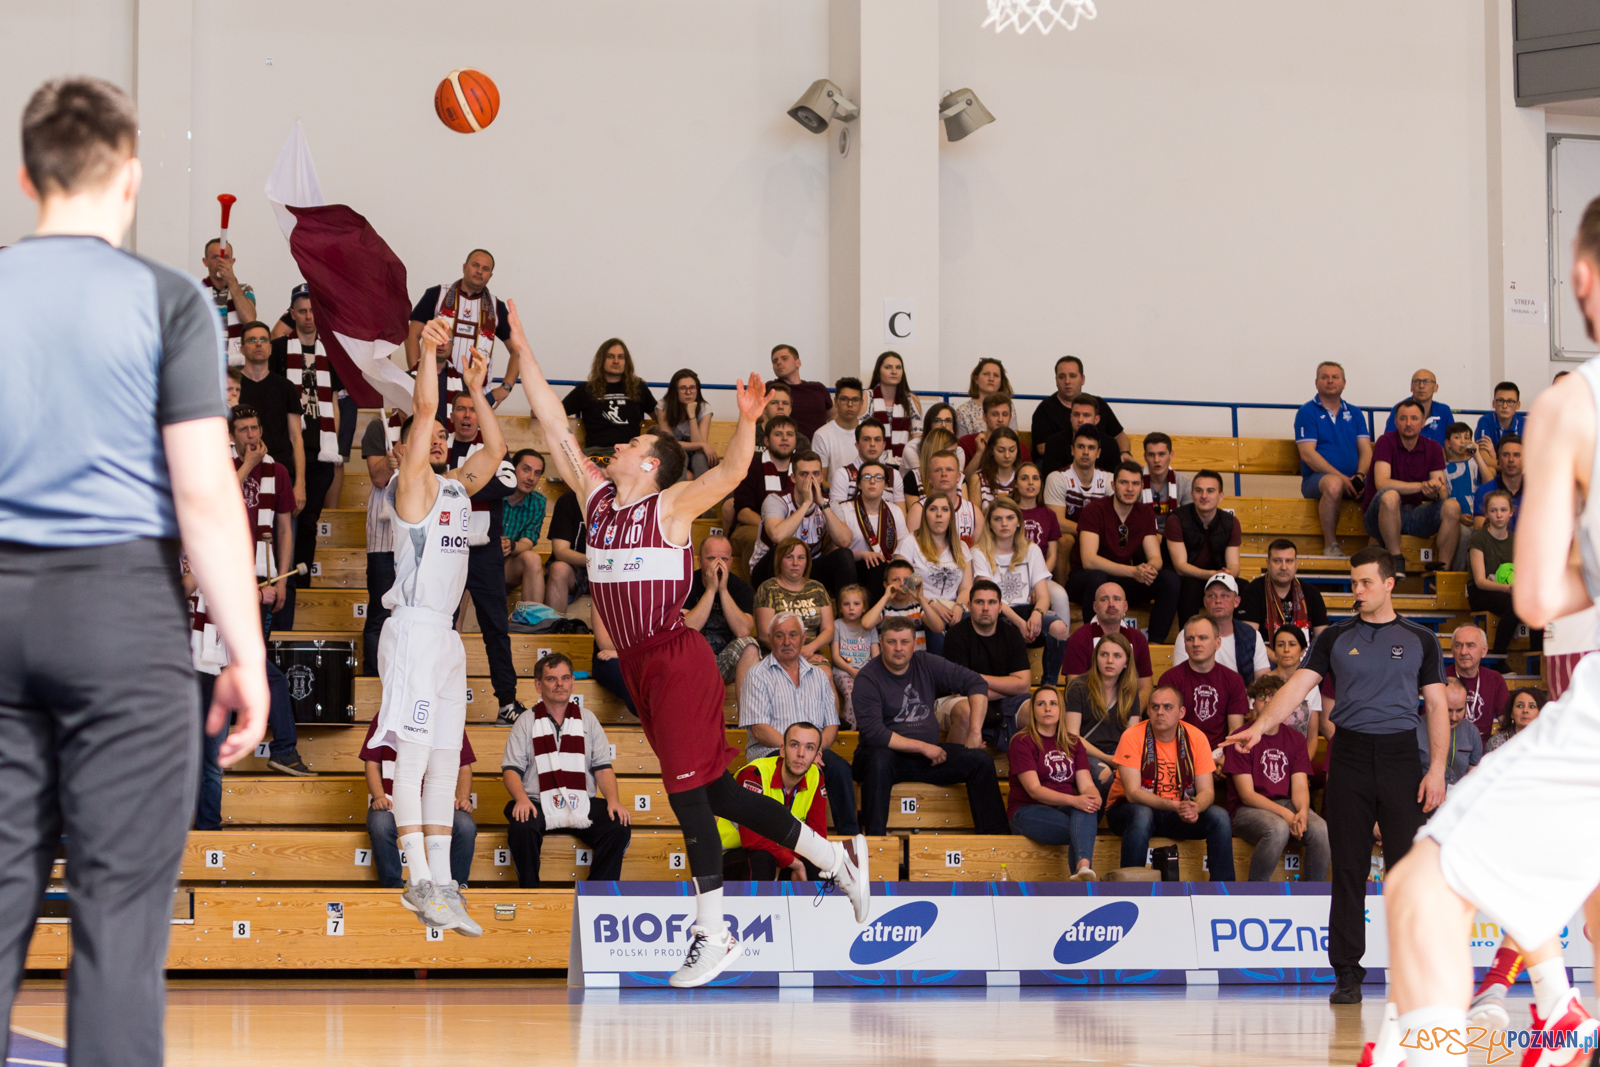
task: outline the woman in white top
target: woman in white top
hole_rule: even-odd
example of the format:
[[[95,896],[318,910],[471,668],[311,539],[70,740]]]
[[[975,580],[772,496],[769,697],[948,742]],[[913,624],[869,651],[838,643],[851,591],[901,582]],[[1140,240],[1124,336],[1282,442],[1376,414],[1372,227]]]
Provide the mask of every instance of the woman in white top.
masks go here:
[[[957,437],[980,433],[987,429],[983,414],[983,401],[996,392],[1009,396],[1013,395],[1012,387],[1002,362],[998,359],[984,358],[979,361],[972,372],[969,383],[969,400],[963,403],[956,413]],[[1012,424],[1016,423],[1013,404]]]
[[[952,534],[955,507],[950,495],[943,493],[932,493],[922,508],[922,521],[914,536],[907,536],[897,546],[896,555],[910,563],[935,611],[939,612],[947,628],[963,616],[973,578],[971,561],[959,538]]]
[[[673,375],[662,403],[657,411],[658,423],[662,431],[675,437],[682,445],[688,457],[687,478],[697,477],[718,463],[718,457],[708,440],[713,414],[703,399],[700,381],[696,372],[686,367]]]
[[[888,474],[888,467],[881,461],[867,461],[860,465],[856,480],[858,492],[856,498],[826,512],[829,535],[837,545],[848,545],[856,558],[857,581],[868,589],[868,603],[876,603],[883,595],[885,566],[895,555],[898,546],[910,536],[903,511],[884,497]]]
[[[1003,496],[995,499],[988,512],[985,524],[974,547],[972,565],[974,580],[986,578],[996,583],[1001,590],[1002,616],[1018,628],[1030,644],[1044,643],[1044,684],[1054,684],[1068,633],[1066,623],[1049,611],[1049,572],[1042,553],[1022,532],[1023,515],[1015,501]]]
[[[978,506],[986,510],[996,497],[1002,494],[1016,498],[1015,485],[1020,454],[1020,441],[1017,434],[1008,428],[1002,426],[989,435],[979,457],[977,468],[968,479],[967,497]]]

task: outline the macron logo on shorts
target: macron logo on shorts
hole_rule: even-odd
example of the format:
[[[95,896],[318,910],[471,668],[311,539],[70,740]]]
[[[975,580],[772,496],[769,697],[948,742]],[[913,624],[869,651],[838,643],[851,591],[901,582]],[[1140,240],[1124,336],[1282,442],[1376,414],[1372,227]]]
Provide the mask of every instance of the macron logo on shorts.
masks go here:
[[[681,780],[694,777],[697,772],[689,772],[677,775],[675,779]]]

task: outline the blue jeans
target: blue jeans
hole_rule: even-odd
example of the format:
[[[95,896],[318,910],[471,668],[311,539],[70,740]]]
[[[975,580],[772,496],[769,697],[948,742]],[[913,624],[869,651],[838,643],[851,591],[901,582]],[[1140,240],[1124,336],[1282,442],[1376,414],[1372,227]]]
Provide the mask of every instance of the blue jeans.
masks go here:
[[[1044,613],[1039,635],[1030,647],[1036,647],[1042,643],[1044,649],[1042,666],[1043,672],[1042,676],[1044,684],[1053,684],[1053,680],[1058,676],[1064,657],[1066,640],[1051,636],[1049,632],[1051,625],[1059,620],[1070,629],[1070,620],[1063,620],[1052,612]],[[1030,618],[1036,609],[1032,603],[1011,605],[1017,615],[1024,619]],[[929,652],[934,652],[930,643]]]
[[[1121,836],[1121,866],[1144,868],[1148,863],[1149,841],[1153,835],[1183,840],[1204,839],[1207,843],[1208,867],[1212,880],[1235,881],[1231,822],[1224,808],[1214,804],[1200,812],[1196,823],[1185,822],[1175,811],[1162,811],[1121,799],[1107,810],[1107,821],[1112,831]]]
[[[216,830],[221,828],[221,794],[222,772],[218,759],[221,745],[226,733],[226,728],[213,737],[205,732],[205,724],[214,692],[215,675],[196,671],[200,687],[200,700],[199,707],[202,736],[199,790],[197,796],[194,827],[198,830]]]
[[[1021,706],[1031,698],[1031,693],[1024,693],[995,700],[991,699],[989,703],[989,714],[982,732],[983,738],[1002,751],[1006,749],[1012,736],[1017,732],[1016,719]],[[998,726],[991,725],[998,718]]]
[[[1432,537],[1437,534],[1441,520],[1442,500],[1432,500],[1413,505],[1400,502],[1401,535],[1423,538]],[[1364,513],[1364,525],[1370,537],[1381,538],[1379,515],[1383,498],[1390,494],[1400,495],[1397,489],[1387,489],[1376,493]]]
[[[367,824],[372,850],[372,858],[381,886],[385,888],[401,888],[405,886],[397,841],[397,826],[392,810],[380,810],[369,806]],[[468,880],[475,848],[477,828],[469,812],[455,809],[450,854],[451,878],[459,884],[464,886]]]
[[[1080,861],[1088,860],[1092,867],[1098,816],[1078,808],[1029,803],[1018,809],[1010,818],[1011,830],[1041,844],[1068,846],[1071,868],[1075,872]]]

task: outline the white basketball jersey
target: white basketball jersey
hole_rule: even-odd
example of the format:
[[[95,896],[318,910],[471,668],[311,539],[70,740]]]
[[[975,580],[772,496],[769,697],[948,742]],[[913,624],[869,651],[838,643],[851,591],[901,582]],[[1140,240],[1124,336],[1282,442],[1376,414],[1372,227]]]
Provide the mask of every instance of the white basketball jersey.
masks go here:
[[[386,490],[385,506],[393,533],[395,581],[382,600],[385,608],[416,607],[453,616],[459,607],[467,576],[469,553],[470,496],[460,483],[436,474],[437,494],[424,520],[416,524],[403,521],[394,509],[398,478],[392,479]]]

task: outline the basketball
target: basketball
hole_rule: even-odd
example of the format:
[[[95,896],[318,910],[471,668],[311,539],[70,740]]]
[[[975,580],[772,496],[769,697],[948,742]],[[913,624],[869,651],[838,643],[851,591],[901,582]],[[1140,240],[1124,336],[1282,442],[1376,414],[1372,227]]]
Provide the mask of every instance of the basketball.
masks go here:
[[[478,132],[489,126],[497,115],[500,103],[498,88],[487,74],[473,68],[461,68],[451,72],[438,85],[435,95],[435,108],[438,118],[448,127],[457,132],[467,134]]]

